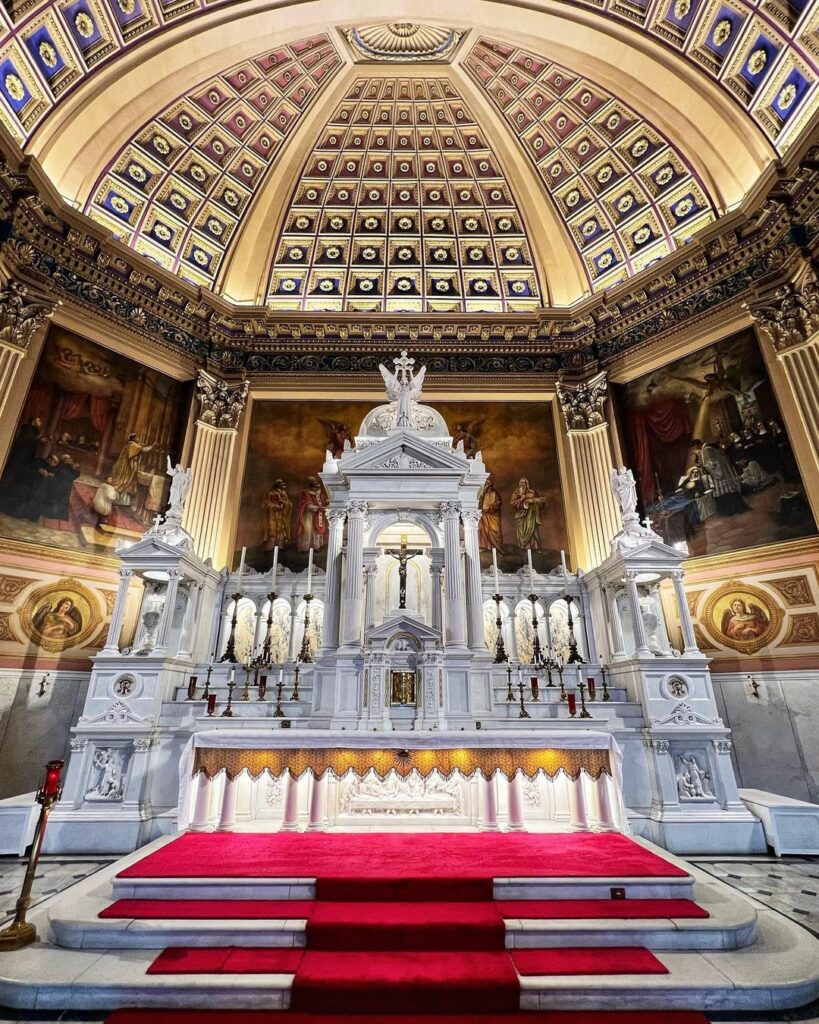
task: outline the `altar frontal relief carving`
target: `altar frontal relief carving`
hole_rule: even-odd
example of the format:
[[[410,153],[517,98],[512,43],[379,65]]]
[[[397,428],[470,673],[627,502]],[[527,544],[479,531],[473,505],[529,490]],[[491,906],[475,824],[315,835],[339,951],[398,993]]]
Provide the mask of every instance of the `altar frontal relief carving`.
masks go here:
[[[637,479],[642,508],[667,543],[687,547],[692,555],[709,555],[813,535],[816,528],[775,396],[753,332],[745,331],[715,343],[639,378],[618,389],[618,405],[629,462]]]
[[[102,615],[93,594],[78,582],[69,578],[37,589],[26,600],[19,612],[21,627],[28,639],[48,652],[61,652],[70,648],[82,647],[91,637],[102,621]]]
[[[187,387],[161,374],[58,327],[51,327],[19,422],[0,483],[0,535],[13,540],[95,554],[114,554],[118,543],[138,539],[157,513],[164,509],[169,481],[166,471],[168,456],[178,459],[187,404]]]
[[[309,547],[314,547],[316,563],[323,566],[329,530],[326,514],[327,497],[318,478],[327,451],[338,457],[346,444],[353,445],[365,416],[372,411],[373,401],[281,401],[255,402],[251,421],[236,548],[248,547],[248,563],[261,571],[270,568],[274,546],[279,546],[281,563],[295,571],[306,568]],[[559,562],[559,551],[567,546],[564,515],[551,406],[544,402],[445,401],[430,403],[443,417],[454,440],[470,457],[480,450],[490,476],[480,498],[483,513],[478,530],[484,568],[491,563],[491,549],[496,547],[501,571],[513,572],[526,563],[526,548],[531,548],[535,568],[545,572]]]

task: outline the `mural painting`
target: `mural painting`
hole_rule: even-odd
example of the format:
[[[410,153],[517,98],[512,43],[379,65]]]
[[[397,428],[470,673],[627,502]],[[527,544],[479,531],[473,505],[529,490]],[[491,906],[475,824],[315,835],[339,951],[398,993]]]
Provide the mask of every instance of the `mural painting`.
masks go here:
[[[744,654],[753,654],[770,644],[779,631],[783,618],[783,613],[776,603],[762,590],[739,581],[734,580],[725,584],[708,597],[701,620],[709,634],[721,644]]]
[[[67,578],[39,588],[26,600],[19,612],[20,624],[27,638],[43,650],[57,652],[84,646],[102,622],[102,615],[93,594],[75,579]]]
[[[0,535],[10,539],[96,553],[114,553],[119,542],[139,537],[164,506],[170,480],[165,471],[169,453],[175,462],[181,447],[187,404],[187,386],[57,327],[52,326],[26,401],[0,483]]]
[[[629,463],[637,480],[642,507],[666,542],[688,550],[692,556],[714,554],[813,535],[817,532],[795,459],[754,333],[746,331],[704,348],[617,389],[617,404]]]
[[[306,567],[309,548],[313,546],[317,564],[323,566],[328,535],[327,498],[318,475],[327,449],[340,456],[346,440],[351,442],[373,402],[295,401],[256,402],[252,413],[236,543],[237,554],[246,545],[248,564],[263,571],[271,565],[273,548],[279,546],[282,564],[297,572]],[[484,566],[490,564],[492,547],[497,549],[500,568],[513,572],[526,562],[526,549],[531,548],[534,566],[546,572],[559,562],[559,551],[567,545],[551,405],[541,402],[431,402],[446,420],[455,446],[461,441],[468,456],[481,450],[489,477],[479,499],[483,514],[480,525],[480,544]]]

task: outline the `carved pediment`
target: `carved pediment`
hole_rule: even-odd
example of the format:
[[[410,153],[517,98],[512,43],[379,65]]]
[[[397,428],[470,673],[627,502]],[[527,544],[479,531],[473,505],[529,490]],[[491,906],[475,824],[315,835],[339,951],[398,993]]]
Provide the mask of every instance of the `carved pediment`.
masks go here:
[[[441,638],[440,632],[418,619],[402,612],[387,619],[383,622],[367,631],[366,641],[387,641],[399,634],[408,634],[418,639],[421,643],[428,642],[440,642]]]
[[[340,461],[340,467],[343,473],[352,473],[378,471],[391,472],[436,472],[445,471],[462,475],[470,469],[470,463],[461,452],[431,444],[411,431],[397,431],[379,443],[344,455]]]

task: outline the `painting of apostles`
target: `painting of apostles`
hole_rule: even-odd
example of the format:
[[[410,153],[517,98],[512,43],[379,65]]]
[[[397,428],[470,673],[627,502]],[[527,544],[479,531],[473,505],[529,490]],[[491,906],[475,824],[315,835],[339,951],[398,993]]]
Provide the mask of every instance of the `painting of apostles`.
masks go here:
[[[271,551],[277,548],[285,549],[291,541],[291,517],[293,505],[287,491],[287,486],[283,478],[278,478],[264,497],[263,505],[265,514],[265,522],[264,545],[266,550]]]
[[[0,536],[57,547],[113,553],[121,539],[140,537],[155,515],[163,510],[167,491],[165,460],[169,452],[179,450],[186,411],[186,394],[183,386],[160,374],[52,324],[0,480]]]
[[[617,388],[614,395],[628,459],[637,480],[641,506],[665,541],[693,555],[712,554],[816,534],[816,527],[771,384],[753,331],[743,331]]]

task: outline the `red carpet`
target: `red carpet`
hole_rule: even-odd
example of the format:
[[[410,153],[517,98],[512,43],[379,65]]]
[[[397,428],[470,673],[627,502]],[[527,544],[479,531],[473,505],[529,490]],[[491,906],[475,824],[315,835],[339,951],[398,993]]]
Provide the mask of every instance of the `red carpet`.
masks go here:
[[[381,1019],[369,1015],[317,1014],[259,1010],[253,1011],[144,1009],[120,1009],[109,1015],[104,1024],[381,1024]],[[709,1024],[708,1019],[698,1012],[690,1011],[524,1011],[505,1013],[477,1014],[478,1019],[484,1019],[493,1024]],[[475,1024],[476,1013],[464,1014],[443,1014],[401,1015],[401,1024]]]
[[[122,871],[120,878],[171,878],[212,877],[229,878],[316,877],[321,883],[372,880],[384,883],[406,880],[488,880],[499,877],[684,877],[687,873],[620,834],[535,834],[399,833],[301,833],[295,834],[187,833]],[[445,898],[463,899],[449,887]]]
[[[510,957],[505,951],[487,952],[451,951],[430,953],[413,951],[353,953],[349,952],[313,952],[308,950],[295,976],[291,996],[291,1009],[298,1011],[318,1012],[407,1013],[509,1012],[519,1008],[520,991],[518,977]]]
[[[131,918],[145,920],[171,919],[176,920],[194,919],[234,920],[285,919],[306,918],[314,908],[314,901],[258,900],[204,900],[186,899],[176,900],[120,899],[97,914],[101,918]]]
[[[528,976],[551,975],[608,975],[631,974],[668,974],[668,970],[648,949],[637,947],[609,947],[603,948],[581,947],[574,948],[565,947],[545,949],[517,949],[509,951],[518,974]]]
[[[151,974],[295,974],[305,954],[305,949],[281,948],[211,947],[183,948],[171,947],[164,950],[146,971]]]

